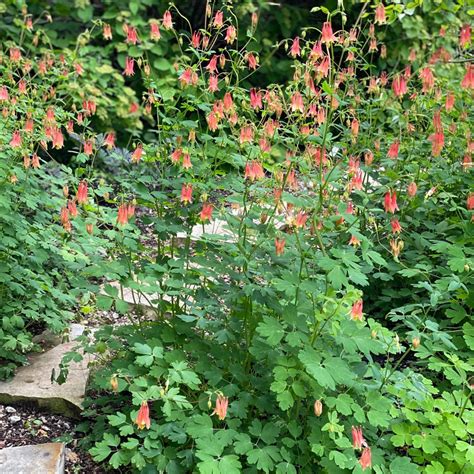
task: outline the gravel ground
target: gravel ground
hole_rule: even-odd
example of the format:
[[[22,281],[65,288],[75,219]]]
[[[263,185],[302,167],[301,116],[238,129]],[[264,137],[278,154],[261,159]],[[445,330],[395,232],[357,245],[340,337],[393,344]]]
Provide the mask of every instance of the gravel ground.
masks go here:
[[[65,474],[78,474],[82,473],[95,474],[106,473],[105,469],[97,465],[86,452],[77,449],[77,438],[74,438],[74,431],[75,422],[68,418],[43,412],[33,406],[10,406],[0,405],[0,448],[14,447],[32,444],[42,444],[56,441],[60,436],[71,435],[73,439],[67,444]]]

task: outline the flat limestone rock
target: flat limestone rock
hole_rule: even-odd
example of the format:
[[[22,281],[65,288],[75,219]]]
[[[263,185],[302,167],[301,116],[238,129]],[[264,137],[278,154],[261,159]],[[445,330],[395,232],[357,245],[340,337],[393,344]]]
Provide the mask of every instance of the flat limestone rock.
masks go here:
[[[48,444],[31,445],[1,449],[0,452],[0,474],[64,474],[65,450],[65,445],[62,443],[46,443]]]
[[[78,344],[72,341],[57,346],[41,354],[35,354],[30,357],[30,365],[19,368],[15,376],[10,380],[0,382],[0,403],[11,405],[24,402],[32,402],[52,412],[69,416],[78,416],[82,410],[82,406],[89,374],[88,363],[90,359],[86,355],[82,361],[78,363],[72,362],[69,366],[69,372],[66,383],[60,385],[51,381],[51,375],[54,368],[56,377],[59,373],[59,365],[64,354],[72,350]],[[0,469],[0,474],[4,472]]]

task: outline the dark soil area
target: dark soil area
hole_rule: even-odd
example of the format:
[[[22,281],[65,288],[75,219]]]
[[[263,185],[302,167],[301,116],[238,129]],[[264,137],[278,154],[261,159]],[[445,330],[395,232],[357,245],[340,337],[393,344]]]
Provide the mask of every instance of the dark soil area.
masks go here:
[[[75,422],[63,416],[46,413],[32,406],[26,405],[20,405],[10,406],[0,405],[0,448],[14,447],[32,444],[41,444],[58,441],[67,443],[65,473],[70,474],[86,473],[91,474],[101,474],[107,472],[104,468],[96,464],[87,452],[80,450],[77,445],[79,441],[74,432]]]

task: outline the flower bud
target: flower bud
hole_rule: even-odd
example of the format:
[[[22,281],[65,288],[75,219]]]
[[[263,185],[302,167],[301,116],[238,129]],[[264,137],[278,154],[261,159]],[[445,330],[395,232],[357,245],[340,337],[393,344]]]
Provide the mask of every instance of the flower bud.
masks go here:
[[[320,400],[316,400],[314,403],[314,412],[317,417],[321,416],[323,410],[323,406],[321,401]]]
[[[420,338],[418,337],[414,337],[412,340],[412,345],[414,349],[417,349],[420,345]]]
[[[110,380],[110,384],[113,391],[116,392],[118,391],[118,380],[116,376],[112,376]]]

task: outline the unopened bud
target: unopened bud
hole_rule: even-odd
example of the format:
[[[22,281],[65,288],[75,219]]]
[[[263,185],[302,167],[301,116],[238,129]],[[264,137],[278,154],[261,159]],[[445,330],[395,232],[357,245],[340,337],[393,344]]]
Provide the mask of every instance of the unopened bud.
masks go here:
[[[414,349],[417,349],[420,345],[420,338],[418,337],[414,337],[412,340],[412,345]]]
[[[316,400],[314,404],[314,412],[317,417],[321,416],[323,410],[323,406],[321,401],[320,400]]]
[[[110,384],[113,391],[117,392],[118,390],[118,380],[116,376],[112,376],[110,380]]]

